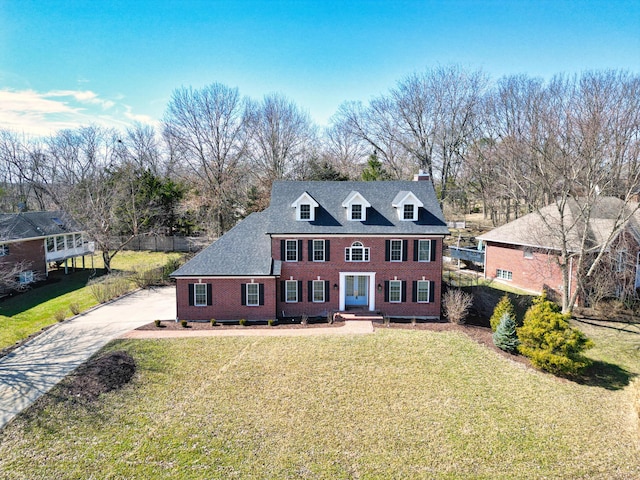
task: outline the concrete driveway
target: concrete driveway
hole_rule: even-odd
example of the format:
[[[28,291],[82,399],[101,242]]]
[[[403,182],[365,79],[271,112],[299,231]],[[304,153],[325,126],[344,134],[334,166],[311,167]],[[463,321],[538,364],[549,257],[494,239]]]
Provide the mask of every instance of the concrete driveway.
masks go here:
[[[139,291],[108,304],[102,305],[90,311],[55,326],[0,359],[0,429],[31,404],[110,341],[133,329],[157,319],[166,320],[176,320],[175,287],[171,286]]]

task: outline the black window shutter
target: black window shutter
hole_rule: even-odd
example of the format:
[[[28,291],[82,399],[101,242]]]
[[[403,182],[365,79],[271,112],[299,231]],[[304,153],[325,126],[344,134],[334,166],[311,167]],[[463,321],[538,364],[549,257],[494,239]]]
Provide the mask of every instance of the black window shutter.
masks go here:
[[[297,301],[300,302],[302,301],[303,295],[303,283],[301,280],[297,282]]]
[[[417,287],[418,283],[417,281],[413,281],[412,284],[412,302],[416,303],[417,301]]]
[[[433,302],[435,297],[435,283],[434,281],[430,281],[429,284],[429,302]]]
[[[286,260],[285,241],[286,240],[281,240],[280,243],[281,256],[281,260],[284,261]]]
[[[325,261],[330,261],[330,240],[325,240]]]
[[[308,281],[308,302],[312,302],[313,300],[313,283],[312,281]]]
[[[308,240],[308,261],[313,261],[314,259],[313,244],[313,240]]]
[[[414,261],[418,261],[419,259],[419,240],[414,240],[413,245],[413,259]]]
[[[435,240],[431,240],[430,247],[430,259],[431,261],[435,261],[436,259],[436,249],[437,241]]]
[[[325,297],[324,301],[327,302],[331,301],[330,300],[330,282],[328,281],[323,282],[325,283],[324,288],[325,286]]]
[[[259,284],[259,305],[264,305],[264,284],[260,283],[262,284]]]
[[[402,302],[406,302],[407,300],[407,291],[406,293],[407,287],[407,283],[406,281],[402,281],[401,286],[402,291],[401,292],[401,300]]]
[[[211,306],[212,304],[212,286],[211,284],[207,284],[207,305]]]
[[[246,305],[246,284],[242,283],[244,284],[241,284],[241,305]]]
[[[302,261],[303,259],[302,250],[303,242],[302,240],[298,240],[298,246],[297,259],[298,261]]]
[[[194,284],[188,284],[188,290],[189,306],[193,306],[194,304]]]
[[[280,290],[281,296],[280,294],[280,299],[282,302],[286,301],[285,282],[286,281],[281,281],[280,284]]]
[[[389,302],[389,281],[384,281],[384,300],[385,302]]]
[[[385,261],[390,261],[390,240],[385,240]]]
[[[402,261],[407,261],[408,257],[408,240],[403,240],[402,245],[402,250],[403,248],[402,255]]]

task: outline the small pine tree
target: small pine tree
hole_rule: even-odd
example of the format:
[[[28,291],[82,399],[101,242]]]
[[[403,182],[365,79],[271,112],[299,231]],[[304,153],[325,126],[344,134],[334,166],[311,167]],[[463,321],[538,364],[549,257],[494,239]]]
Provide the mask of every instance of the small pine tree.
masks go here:
[[[581,331],[568,325],[569,315],[561,313],[560,308],[552,302],[546,299],[546,295],[544,294],[533,301],[533,305],[527,310],[522,327],[517,329],[517,333],[520,344],[518,348],[521,353],[529,358],[534,366],[554,374],[575,375],[591,364],[590,360],[581,354],[593,346],[593,342]]]
[[[499,325],[504,314],[506,313],[516,322],[516,316],[514,307],[508,295],[506,293],[498,303],[494,309],[493,313],[490,319],[490,323],[491,327],[494,332],[496,331]]]
[[[499,348],[510,353],[515,353],[518,348],[519,342],[516,331],[516,324],[514,318],[505,312],[493,336],[493,343]]]

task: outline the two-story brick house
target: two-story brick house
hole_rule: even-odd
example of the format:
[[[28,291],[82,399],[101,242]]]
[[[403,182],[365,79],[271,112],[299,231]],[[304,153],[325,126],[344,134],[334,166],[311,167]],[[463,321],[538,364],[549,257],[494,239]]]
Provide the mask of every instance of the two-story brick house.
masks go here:
[[[310,182],[276,181],[273,186],[270,205],[265,211],[251,215],[171,275],[177,280],[177,310],[179,319],[191,320],[262,319],[325,315],[329,312],[352,310],[378,311],[386,315],[400,317],[439,318],[442,270],[442,239],[449,234],[431,182],[426,175],[418,175],[414,181],[356,182]]]

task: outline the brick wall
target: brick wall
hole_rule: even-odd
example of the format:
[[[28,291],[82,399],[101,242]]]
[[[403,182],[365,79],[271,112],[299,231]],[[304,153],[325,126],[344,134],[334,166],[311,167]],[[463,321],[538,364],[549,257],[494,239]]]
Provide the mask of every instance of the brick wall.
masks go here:
[[[276,318],[276,282],[274,278],[255,277],[251,278],[225,279],[198,278],[190,279],[178,278],[176,284],[177,306],[177,315],[180,320],[209,320],[213,318],[220,320],[235,320],[243,318],[250,320],[267,320]],[[241,301],[241,283],[252,283],[252,279],[255,283],[264,284],[264,305],[258,306],[242,306]],[[189,284],[200,283],[212,284],[212,306],[189,306]]]
[[[533,258],[526,258],[524,247],[503,245],[487,243],[485,257],[486,268],[485,272],[487,279],[495,278],[497,269],[501,269],[512,272],[512,281],[500,280],[520,288],[540,293],[545,289],[557,294],[561,292],[563,286],[562,273],[557,261],[557,256],[544,251],[534,250],[528,254]],[[573,277],[571,283],[572,294],[577,285],[574,267]]]
[[[412,316],[440,318],[440,308],[442,260],[442,238],[435,239],[435,260],[430,262],[414,262],[414,239],[429,239],[429,237],[387,237],[396,239],[407,240],[407,261],[399,262],[389,262],[385,260],[385,238],[381,237],[354,237],[327,238],[330,242],[330,261],[320,262],[309,261],[308,238],[302,239],[302,247],[301,262],[283,262],[281,275],[277,287],[277,311],[280,316],[299,316],[304,313],[310,316],[325,315],[327,311],[339,311],[339,289],[334,289],[334,285],[340,286],[340,272],[375,272],[375,309],[386,315],[411,317]],[[323,303],[308,302],[307,281],[318,279],[330,281],[330,301]],[[405,281],[407,286],[406,303],[385,303],[384,282],[395,279]],[[434,281],[434,301],[430,303],[412,303],[412,282],[417,280]],[[281,301],[280,281],[291,279],[302,282],[302,297],[298,303],[288,303]],[[345,248],[350,247],[355,240],[361,242],[363,246],[370,248],[370,262],[345,262]],[[281,259],[281,238],[273,238],[271,244],[274,259]]]
[[[7,244],[9,248],[9,255],[0,258],[0,262],[15,264],[23,261],[27,263],[26,270],[33,270],[36,274],[42,278],[46,275],[46,267],[44,247],[44,241],[41,239]]]

